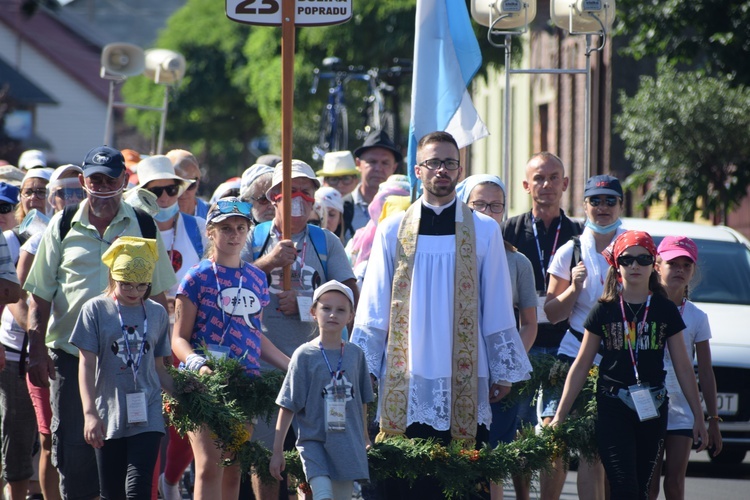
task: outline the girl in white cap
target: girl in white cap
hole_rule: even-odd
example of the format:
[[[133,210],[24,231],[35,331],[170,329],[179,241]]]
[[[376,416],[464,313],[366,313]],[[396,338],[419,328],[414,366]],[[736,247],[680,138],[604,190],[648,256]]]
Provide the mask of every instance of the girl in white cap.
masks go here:
[[[170,355],[167,312],[160,304],[148,299],[154,268],[158,257],[157,240],[122,236],[102,255],[102,261],[110,269],[108,286],[103,294],[90,300],[84,304],[69,341],[79,349],[79,383],[84,416],[84,440],[95,449],[102,498],[151,498],[153,472],[164,431],[164,420],[162,416],[162,390],[173,393],[173,381],[167,372],[162,357]]]
[[[321,211],[320,216],[320,227],[327,229],[339,237],[343,244],[345,243],[344,238],[344,229],[343,218],[344,204],[341,194],[334,188],[323,186],[316,191],[315,196],[315,207],[320,206]]]
[[[373,393],[364,354],[358,346],[342,340],[342,331],[354,318],[354,299],[351,289],[338,281],[332,280],[315,289],[311,311],[321,332],[317,338],[299,347],[293,354],[285,380],[276,402],[280,407],[270,467],[271,474],[281,481],[285,466],[283,443],[292,420],[296,418],[297,443],[306,477],[315,499],[347,500],[352,498],[353,481],[369,479],[366,451],[370,444],[367,428],[367,403],[373,402]]]

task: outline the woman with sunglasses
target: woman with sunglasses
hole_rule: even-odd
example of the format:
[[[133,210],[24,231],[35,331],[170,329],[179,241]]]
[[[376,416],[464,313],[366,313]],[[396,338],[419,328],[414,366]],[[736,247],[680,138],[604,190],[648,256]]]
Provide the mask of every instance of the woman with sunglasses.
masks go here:
[[[260,375],[259,363],[261,359],[282,370],[287,370],[289,358],[276,348],[261,332],[261,310],[270,302],[266,274],[255,266],[241,259],[240,254],[244,247],[251,222],[251,205],[236,198],[219,199],[209,210],[207,225],[207,235],[211,243],[209,258],[190,269],[180,283],[176,300],[175,331],[172,341],[172,349],[187,369],[203,373],[211,373],[209,358],[237,358],[245,368],[248,377]],[[239,463],[226,467],[219,464],[223,458],[228,458],[217,445],[210,429],[204,428],[188,435],[195,456],[196,472],[194,499],[237,499],[241,480]],[[247,422],[248,439],[252,432],[252,424]]]
[[[596,433],[599,454],[604,465],[611,488],[611,499],[647,499],[654,469],[666,432],[668,410],[664,363],[665,346],[668,346],[674,371],[694,417],[692,436],[694,442],[700,442],[698,452],[706,448],[708,439],[691,360],[688,356],[683,339],[684,323],[677,307],[668,297],[654,268],[656,248],[648,232],[628,231],[619,236],[603,253],[609,265],[602,296],[587,317],[581,349],[568,374],[560,403],[551,425],[564,421],[584,383],[595,357],[601,355],[596,393],[597,410]]]
[[[620,217],[622,213],[623,191],[618,179],[608,175],[596,175],[586,181],[584,193],[585,228],[579,239],[579,246],[574,239],[561,246],[551,259],[548,271],[549,281],[546,301],[544,310],[550,322],[555,324],[568,318],[569,327],[560,344],[558,356],[562,361],[572,363],[578,355],[583,337],[583,324],[588,314],[603,292],[608,265],[601,253],[622,231]],[[591,462],[581,459],[578,474],[578,494],[581,499],[603,500],[605,492],[604,469],[599,461]],[[565,481],[565,471],[560,458],[554,464],[552,474],[542,477],[541,487],[545,493],[555,497],[559,496]],[[542,417],[554,417],[559,402],[559,392],[542,411]],[[602,356],[597,355],[593,363],[598,365]]]

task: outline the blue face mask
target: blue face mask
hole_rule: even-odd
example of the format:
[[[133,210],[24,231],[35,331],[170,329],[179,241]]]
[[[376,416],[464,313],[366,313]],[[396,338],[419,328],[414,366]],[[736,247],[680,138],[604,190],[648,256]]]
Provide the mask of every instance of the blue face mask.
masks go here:
[[[168,221],[172,218],[178,213],[179,209],[179,203],[175,202],[173,205],[165,208],[160,208],[159,212],[154,217],[155,220],[159,222],[164,222]]]
[[[596,233],[601,234],[606,234],[610,233],[614,231],[621,226],[622,222],[621,219],[619,219],[613,223],[609,225],[605,226],[601,226],[587,219],[585,222],[585,226],[589,228]]]

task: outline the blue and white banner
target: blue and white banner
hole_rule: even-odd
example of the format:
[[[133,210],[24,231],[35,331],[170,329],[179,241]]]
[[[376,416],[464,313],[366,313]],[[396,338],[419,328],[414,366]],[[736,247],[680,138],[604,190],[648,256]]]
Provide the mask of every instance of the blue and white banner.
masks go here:
[[[472,27],[465,0],[417,0],[415,41],[410,123],[407,162],[408,173],[413,187],[417,180],[413,171],[416,160],[416,147],[419,139],[430,132],[445,131],[453,135],[461,149],[479,139],[486,137],[489,133],[473,105],[467,86],[482,64],[481,52]]]

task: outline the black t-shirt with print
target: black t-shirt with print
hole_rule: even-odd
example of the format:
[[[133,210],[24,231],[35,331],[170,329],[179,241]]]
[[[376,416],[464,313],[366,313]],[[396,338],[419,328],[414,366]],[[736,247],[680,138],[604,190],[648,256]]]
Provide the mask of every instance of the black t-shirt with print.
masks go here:
[[[625,305],[625,314],[632,330],[637,322],[637,339],[633,347],[641,381],[652,386],[662,385],[665,377],[663,358],[667,338],[683,330],[685,326],[677,306],[665,297],[654,294],[651,300],[645,327],[641,332],[645,305],[635,304]],[[602,338],[602,358],[599,368],[599,383],[623,387],[635,384],[636,380],[626,338],[623,333],[624,328],[619,300],[609,303],[597,303],[591,311],[584,324],[585,329]],[[638,313],[636,319],[633,311]]]

